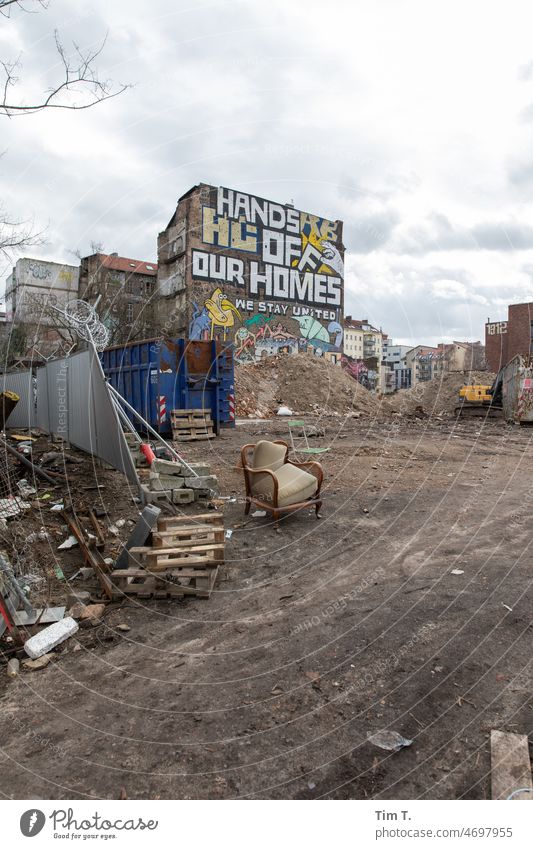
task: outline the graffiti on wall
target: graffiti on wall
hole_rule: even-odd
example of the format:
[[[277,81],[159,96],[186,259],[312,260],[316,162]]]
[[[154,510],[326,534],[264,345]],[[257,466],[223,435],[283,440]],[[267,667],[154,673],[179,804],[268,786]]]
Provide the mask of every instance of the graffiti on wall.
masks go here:
[[[192,278],[199,283],[213,284],[212,293],[207,297],[207,287],[199,287],[203,297],[194,303],[189,325],[189,338],[194,339],[217,338],[234,339],[237,359],[248,361],[279,352],[310,351],[319,356],[341,351],[343,332],[340,320],[342,314],[344,266],[343,262],[342,223],[299,211],[292,207],[220,187],[210,204],[201,207],[201,246],[191,251]]]
[[[343,268],[341,223],[299,211],[291,207],[220,187],[218,191],[216,207],[202,206],[201,232],[205,250],[193,249],[192,254],[192,274],[194,279],[209,281],[219,285],[229,283],[241,290],[241,295],[255,299],[283,300],[318,307],[342,307]],[[241,255],[230,255],[227,250]]]
[[[231,339],[235,345],[235,357],[237,361],[250,362],[269,355],[310,350],[318,356],[322,356],[329,352],[339,351],[342,347],[343,329],[339,322],[333,319],[326,326],[309,314],[301,315],[296,308],[289,310],[289,306],[262,302],[257,305],[261,310],[247,317],[242,316],[239,306],[246,308],[247,303],[239,301],[234,303],[218,286],[205,301],[202,310],[195,301],[189,326],[188,337],[192,340],[204,340],[216,338],[220,329],[225,341]]]

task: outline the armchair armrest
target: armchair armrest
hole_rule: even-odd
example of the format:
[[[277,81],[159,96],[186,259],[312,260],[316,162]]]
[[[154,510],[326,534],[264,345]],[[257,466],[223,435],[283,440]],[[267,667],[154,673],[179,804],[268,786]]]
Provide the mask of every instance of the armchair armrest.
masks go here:
[[[257,469],[244,465],[243,468],[245,478],[246,492],[247,496],[253,496],[251,482],[249,475],[266,474],[272,478],[273,484],[273,493],[272,498],[274,505],[277,505],[278,497],[279,483],[277,478],[272,470],[268,468],[259,468]]]

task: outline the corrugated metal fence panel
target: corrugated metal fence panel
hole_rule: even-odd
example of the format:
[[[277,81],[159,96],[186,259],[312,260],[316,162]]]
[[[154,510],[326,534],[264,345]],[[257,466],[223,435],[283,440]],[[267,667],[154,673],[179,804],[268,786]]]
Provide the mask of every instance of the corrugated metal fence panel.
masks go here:
[[[138,486],[138,478],[134,463],[108,389],[106,385],[98,355],[89,350],[90,392],[95,418],[96,440],[96,452],[97,456],[125,474],[128,480]]]
[[[68,441],[69,437],[69,407],[67,374],[69,359],[60,359],[62,360],[49,361],[46,366],[47,376],[47,392],[49,423],[48,432]]]
[[[68,390],[69,408],[71,412],[69,424],[69,442],[97,456],[97,444],[96,440],[94,402],[91,389],[91,369],[89,355],[89,351],[85,351],[68,358]]]
[[[131,482],[138,485],[137,473],[105,381],[98,357],[90,349],[61,360],[50,361],[33,376],[31,371],[0,375],[0,391],[7,390],[16,392],[21,398],[8,421],[8,426],[17,428],[37,427],[62,439],[103,460],[126,475]]]
[[[19,395],[20,400],[8,419],[7,424],[8,428],[27,428],[36,426],[36,390],[31,371],[23,371],[4,374],[0,376],[0,391],[8,390],[14,392]]]
[[[36,422],[36,426],[45,432],[49,432],[48,390],[47,373],[46,367],[36,369],[36,376],[37,400]]]

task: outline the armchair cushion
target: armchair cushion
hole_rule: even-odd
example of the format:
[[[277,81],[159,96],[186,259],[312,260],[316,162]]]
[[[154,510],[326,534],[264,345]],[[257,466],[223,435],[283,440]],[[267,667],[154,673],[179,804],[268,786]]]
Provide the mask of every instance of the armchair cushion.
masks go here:
[[[316,493],[318,482],[316,477],[302,469],[296,467],[290,464],[285,464],[275,472],[279,487],[278,492],[278,506],[283,507],[295,503],[303,501],[311,497]]]
[[[263,468],[268,468],[272,471],[276,471],[284,463],[287,449],[286,445],[262,440],[255,445],[253,456],[252,465],[254,469]]]

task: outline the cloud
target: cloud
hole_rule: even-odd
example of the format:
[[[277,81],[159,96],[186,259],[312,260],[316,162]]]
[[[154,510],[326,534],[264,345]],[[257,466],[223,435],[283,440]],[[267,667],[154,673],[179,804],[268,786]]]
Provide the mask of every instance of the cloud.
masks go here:
[[[103,76],[135,86],[127,94],[85,112],[43,114],[2,123],[2,191],[12,215],[47,226],[47,244],[32,253],[55,260],[72,260],[70,250],[88,251],[91,240],[138,259],[155,260],[157,234],[169,221],[179,197],[198,181],[234,187],[345,222],[347,312],[369,318],[398,338],[481,338],[486,312],[501,318],[506,298],[532,298],[533,206],[530,190],[533,179],[532,62],[529,30],[477,0],[465,5],[428,7],[422,0],[388,3],[385,26],[381,4],[352,4],[331,0],[327,16],[318,0],[270,0],[267,17],[260,2],[167,3],[162,0],[78,0],[54,0],[46,11],[30,15],[18,10],[0,29],[0,59],[22,54],[21,91],[30,98],[58,78],[53,32],[57,26],[67,47],[75,40],[83,47],[97,44],[108,31],[107,45],[98,64]],[[484,39],[477,39],[480,13],[484,22]],[[424,40],[412,25],[414,19],[424,28]],[[454,62],[449,63],[449,44],[454,43]]]

